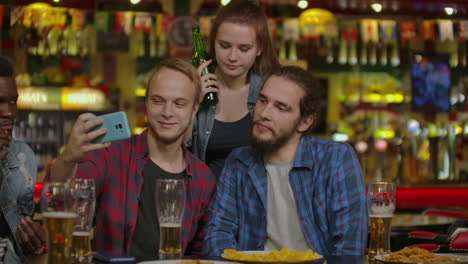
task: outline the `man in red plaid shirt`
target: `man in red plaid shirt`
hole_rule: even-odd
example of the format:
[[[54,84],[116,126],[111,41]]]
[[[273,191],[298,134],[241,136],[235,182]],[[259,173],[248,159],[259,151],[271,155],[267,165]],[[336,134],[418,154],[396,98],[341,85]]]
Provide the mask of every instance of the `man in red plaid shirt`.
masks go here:
[[[212,199],[215,189],[215,178],[207,166],[183,147],[183,136],[189,127],[191,120],[197,112],[201,94],[201,83],[198,73],[190,64],[178,59],[168,59],[157,66],[149,80],[146,103],[149,129],[140,135],[128,139],[112,143],[95,144],[90,142],[95,138],[106,133],[105,127],[92,131],[93,127],[102,124],[103,120],[99,118],[87,121],[96,116],[90,113],[80,115],[72,129],[69,140],[64,151],[58,158],[50,170],[50,180],[61,181],[74,177],[95,179],[97,200],[95,217],[96,225],[95,250],[100,253],[137,256],[137,260],[157,259],[159,246],[159,225],[155,211],[154,192],[156,179],[185,179],[187,192],[185,208],[181,231],[182,251],[184,255],[201,255],[205,224],[207,220],[207,209]]]

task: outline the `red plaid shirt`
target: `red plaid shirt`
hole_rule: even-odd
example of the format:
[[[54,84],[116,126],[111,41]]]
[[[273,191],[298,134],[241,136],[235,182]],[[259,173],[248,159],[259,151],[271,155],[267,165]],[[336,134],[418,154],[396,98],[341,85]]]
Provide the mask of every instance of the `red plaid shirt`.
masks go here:
[[[109,148],[89,153],[79,164],[76,177],[83,178],[94,178],[96,182],[96,190],[97,198],[95,219],[97,224],[95,241],[97,252],[130,255],[130,245],[137,220],[139,200],[143,182],[142,172],[148,160],[147,130],[140,135],[134,136],[127,140],[115,142]],[[212,200],[216,185],[216,179],[207,166],[203,163],[189,151],[185,151],[186,166],[186,182],[187,196],[184,215],[181,230],[182,249],[185,255],[201,255],[205,225],[208,219],[208,207]]]

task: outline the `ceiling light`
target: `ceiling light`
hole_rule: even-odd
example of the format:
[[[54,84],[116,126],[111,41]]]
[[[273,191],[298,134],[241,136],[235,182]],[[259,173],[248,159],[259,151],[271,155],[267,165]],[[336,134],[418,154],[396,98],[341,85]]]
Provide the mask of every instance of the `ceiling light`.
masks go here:
[[[224,6],[225,6],[231,2],[231,0],[221,0],[221,5]]]
[[[307,8],[308,4],[308,1],[306,0],[301,0],[297,2],[297,6],[302,9],[303,9]]]
[[[380,13],[381,12],[383,8],[381,4],[379,3],[375,3],[371,5],[372,9],[377,13]]]
[[[61,1],[59,0],[53,0],[53,2],[57,3]]]
[[[447,15],[449,15],[449,16],[454,14],[455,11],[454,8],[450,7],[445,7],[444,9]]]
[[[130,0],[130,3],[134,5],[138,4],[141,0]]]

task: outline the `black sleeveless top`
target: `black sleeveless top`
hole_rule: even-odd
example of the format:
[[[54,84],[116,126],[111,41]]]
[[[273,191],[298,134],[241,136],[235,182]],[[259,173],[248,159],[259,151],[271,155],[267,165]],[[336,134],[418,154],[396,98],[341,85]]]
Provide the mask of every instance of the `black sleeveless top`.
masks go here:
[[[209,139],[206,152],[206,164],[217,178],[221,175],[225,160],[232,150],[239,147],[245,146],[249,144],[249,133],[251,126],[251,122],[252,118],[249,112],[241,119],[234,122],[224,122],[216,120],[214,122],[212,132]]]

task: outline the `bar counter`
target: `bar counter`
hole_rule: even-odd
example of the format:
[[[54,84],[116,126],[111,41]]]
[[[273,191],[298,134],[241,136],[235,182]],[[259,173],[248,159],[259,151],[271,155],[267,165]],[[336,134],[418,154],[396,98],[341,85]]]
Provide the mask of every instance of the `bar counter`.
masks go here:
[[[462,185],[437,185],[401,186],[397,187],[396,196],[396,201],[397,210],[402,209],[416,209],[439,208],[459,208],[468,209],[468,185],[464,184]],[[468,212],[465,217],[468,219]]]

